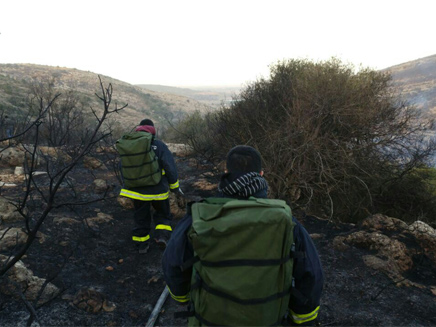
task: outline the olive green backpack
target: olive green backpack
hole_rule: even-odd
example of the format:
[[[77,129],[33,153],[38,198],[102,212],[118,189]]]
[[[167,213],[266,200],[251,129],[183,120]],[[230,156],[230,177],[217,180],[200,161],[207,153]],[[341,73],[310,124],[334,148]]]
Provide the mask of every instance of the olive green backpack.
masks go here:
[[[127,188],[131,188],[156,185],[160,182],[162,174],[159,165],[157,156],[151,146],[153,135],[150,133],[140,131],[136,131],[125,134],[116,142],[116,148],[120,156],[121,162],[121,171],[124,182],[124,186]]]
[[[240,200],[225,198],[210,198],[192,205],[192,227],[188,233],[188,237],[194,249],[193,272],[191,284],[189,326],[217,325],[222,326],[267,326],[280,324],[287,311],[291,292],[293,261],[291,253],[293,246],[293,229],[295,225],[293,221],[290,207],[283,200],[261,199],[251,197],[247,200]]]

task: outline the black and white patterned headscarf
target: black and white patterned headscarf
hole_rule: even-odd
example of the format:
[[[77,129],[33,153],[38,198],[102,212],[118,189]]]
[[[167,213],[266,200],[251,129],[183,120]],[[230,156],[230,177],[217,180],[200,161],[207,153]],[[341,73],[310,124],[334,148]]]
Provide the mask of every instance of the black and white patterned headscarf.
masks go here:
[[[224,179],[220,184],[218,190],[225,195],[231,196],[235,196],[247,198],[263,190],[267,189],[268,185],[265,179],[258,173],[254,172],[250,172],[242,175],[237,178],[231,182],[225,183]]]

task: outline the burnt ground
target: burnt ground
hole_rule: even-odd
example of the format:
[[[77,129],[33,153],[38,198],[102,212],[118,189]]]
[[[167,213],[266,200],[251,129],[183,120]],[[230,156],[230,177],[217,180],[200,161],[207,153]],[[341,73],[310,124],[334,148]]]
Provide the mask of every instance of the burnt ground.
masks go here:
[[[63,290],[59,296],[40,307],[35,307],[40,326],[144,326],[165,286],[160,266],[162,251],[154,243],[147,254],[138,254],[131,243],[132,211],[124,208],[115,199],[119,189],[116,179],[106,171],[94,170],[92,174],[84,170],[74,175],[75,183],[80,184],[83,192],[92,190],[90,184],[96,176],[110,181],[115,187],[107,200],[77,207],[72,211],[65,207],[55,211],[44,223],[40,231],[47,236],[43,243],[35,242],[22,262],[38,277],[53,278],[52,283]],[[325,326],[436,326],[436,295],[431,292],[430,285],[436,285],[436,268],[424,258],[416,258],[415,267],[407,278],[425,286],[424,288],[397,286],[384,274],[365,266],[361,258],[370,251],[357,248],[342,252],[335,250],[332,245],[333,238],[338,235],[345,235],[357,230],[357,226],[348,224],[336,224],[314,217],[308,216],[299,218],[310,234],[322,234],[314,240],[319,251],[326,278],[319,319]],[[0,326],[25,326],[29,314],[23,302],[11,296],[0,294]],[[213,191],[202,191],[194,185],[203,170],[197,166],[189,165],[189,159],[177,158],[182,188],[190,199],[209,195]],[[97,310],[95,314],[79,308],[74,303],[80,290],[93,290],[112,305],[113,311]],[[184,309],[168,297],[156,322],[155,326],[178,326],[186,324],[184,320],[174,319],[173,313]],[[79,220],[95,216],[100,211],[113,217],[112,221],[91,228],[82,223],[66,225],[52,222],[55,217],[72,217]],[[206,176],[209,182],[217,183],[213,176]],[[176,225],[180,215],[173,220]]]

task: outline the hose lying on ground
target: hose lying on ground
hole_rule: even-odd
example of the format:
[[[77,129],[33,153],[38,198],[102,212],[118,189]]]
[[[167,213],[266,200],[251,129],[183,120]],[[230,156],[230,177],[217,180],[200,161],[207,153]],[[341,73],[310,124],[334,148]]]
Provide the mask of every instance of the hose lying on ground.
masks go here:
[[[169,293],[169,291],[166,285],[158,300],[152,312],[146,325],[144,326],[149,327],[153,327],[155,322],[162,307]]]

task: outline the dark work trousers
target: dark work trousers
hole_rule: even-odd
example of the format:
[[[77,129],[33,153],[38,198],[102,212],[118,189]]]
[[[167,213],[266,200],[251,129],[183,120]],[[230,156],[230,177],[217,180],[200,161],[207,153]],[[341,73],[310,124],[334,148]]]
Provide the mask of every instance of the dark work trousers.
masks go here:
[[[151,229],[152,217],[156,226],[161,224],[170,226],[171,224],[172,216],[170,210],[169,198],[165,200],[151,201],[146,201],[134,200],[134,218],[135,226],[132,232],[132,236],[137,237],[143,238],[149,235]],[[152,215],[152,206],[154,210],[154,214]]]

